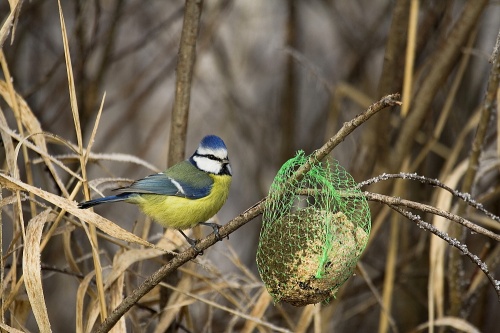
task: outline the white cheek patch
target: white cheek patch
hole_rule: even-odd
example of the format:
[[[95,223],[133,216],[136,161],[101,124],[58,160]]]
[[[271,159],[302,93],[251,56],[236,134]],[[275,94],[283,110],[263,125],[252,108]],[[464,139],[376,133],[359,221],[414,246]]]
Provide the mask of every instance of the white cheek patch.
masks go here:
[[[197,167],[201,170],[206,172],[215,174],[219,174],[222,168],[222,164],[218,161],[213,160],[206,157],[200,156],[194,156],[193,158],[196,163]]]
[[[197,153],[200,155],[212,155],[222,160],[225,159],[227,159],[227,150],[223,148],[215,149],[213,149],[205,147],[200,147],[197,149]]]

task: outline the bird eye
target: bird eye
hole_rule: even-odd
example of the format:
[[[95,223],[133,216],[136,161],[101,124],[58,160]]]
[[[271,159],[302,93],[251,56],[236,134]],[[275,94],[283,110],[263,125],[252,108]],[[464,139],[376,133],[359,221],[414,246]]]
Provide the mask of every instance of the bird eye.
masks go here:
[[[208,154],[197,154],[197,156],[200,156],[214,161],[223,162],[223,158],[222,160],[220,157],[213,155],[215,154],[210,154],[206,153]]]

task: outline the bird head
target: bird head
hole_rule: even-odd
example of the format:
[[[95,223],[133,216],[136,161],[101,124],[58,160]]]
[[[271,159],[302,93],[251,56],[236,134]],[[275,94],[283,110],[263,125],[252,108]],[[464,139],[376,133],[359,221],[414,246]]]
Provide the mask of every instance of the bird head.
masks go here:
[[[232,175],[231,167],[229,163],[227,148],[224,142],[220,137],[213,135],[208,135],[203,138],[194,154],[188,160],[200,170],[209,173],[219,175]]]

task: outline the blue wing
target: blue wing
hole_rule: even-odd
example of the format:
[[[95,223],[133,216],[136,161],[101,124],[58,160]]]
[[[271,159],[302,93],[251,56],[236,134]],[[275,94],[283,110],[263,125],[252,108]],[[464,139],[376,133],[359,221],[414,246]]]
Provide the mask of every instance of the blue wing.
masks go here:
[[[213,185],[213,179],[207,174],[198,169],[188,161],[184,161],[175,165],[164,172],[151,175],[145,178],[136,181],[127,187],[120,188],[115,191],[122,193],[152,194],[178,196],[193,199],[198,199],[208,195]]]

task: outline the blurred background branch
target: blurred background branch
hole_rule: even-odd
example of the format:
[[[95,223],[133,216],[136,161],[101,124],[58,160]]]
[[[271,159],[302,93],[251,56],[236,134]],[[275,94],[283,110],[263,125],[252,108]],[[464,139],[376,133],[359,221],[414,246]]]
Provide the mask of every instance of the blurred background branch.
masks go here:
[[[192,81],[195,69],[196,51],[196,47],[203,4],[203,0],[185,0],[184,15],[176,69],[175,91],[170,123],[170,138],[168,142],[168,149],[167,168],[185,159],[185,155],[189,115],[189,108],[191,99]],[[160,308],[163,309],[172,297],[172,290],[168,288],[162,288],[160,295]],[[174,271],[164,277],[163,282],[176,286],[180,281],[180,275]],[[177,328],[175,324],[163,328],[162,330],[166,332],[176,332]],[[174,259],[171,254],[164,254],[164,260],[168,262]],[[198,231],[195,236],[200,236]],[[168,315],[166,311],[163,316]]]

